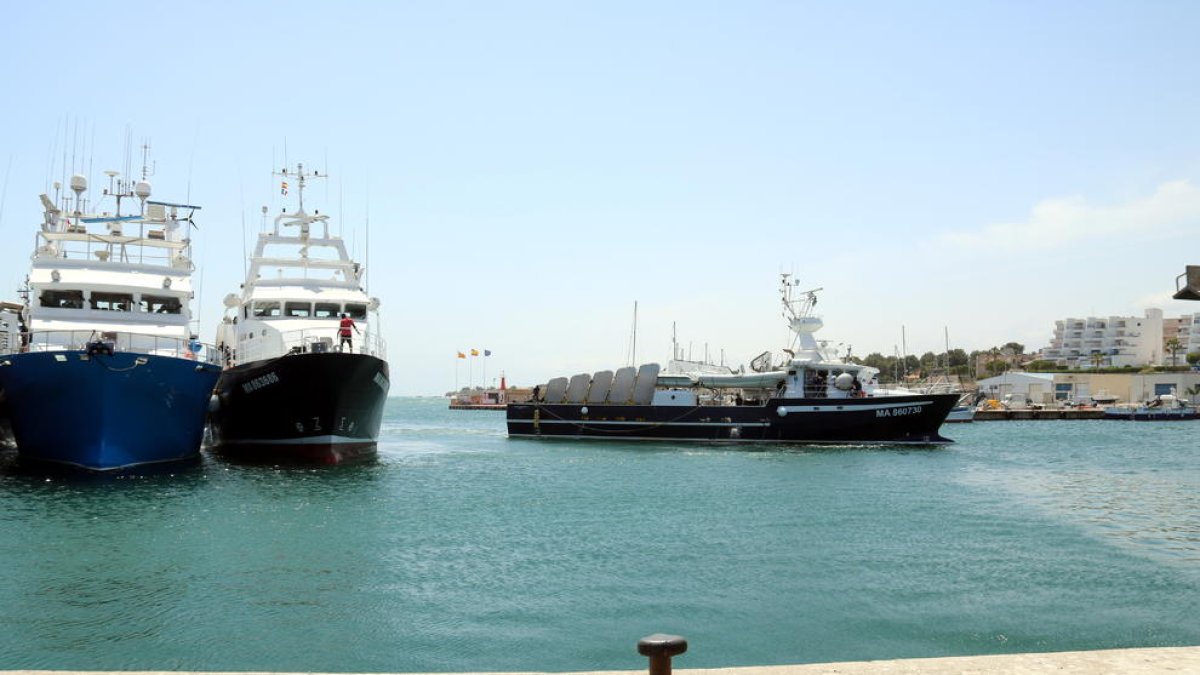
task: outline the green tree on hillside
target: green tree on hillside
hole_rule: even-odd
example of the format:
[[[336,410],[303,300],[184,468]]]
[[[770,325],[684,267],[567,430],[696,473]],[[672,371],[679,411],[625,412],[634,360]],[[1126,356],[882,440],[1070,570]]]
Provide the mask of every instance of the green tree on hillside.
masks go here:
[[[1003,345],[1002,349],[1006,349],[1011,350],[1012,353],[1016,355],[1020,355],[1024,354],[1025,346],[1019,343],[1013,341],[1007,343]]]

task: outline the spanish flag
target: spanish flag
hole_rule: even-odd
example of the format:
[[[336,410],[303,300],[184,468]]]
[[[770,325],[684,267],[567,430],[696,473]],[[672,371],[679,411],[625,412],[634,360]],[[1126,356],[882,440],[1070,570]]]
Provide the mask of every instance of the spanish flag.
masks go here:
[[[476,349],[471,349],[470,352],[471,356],[479,356],[479,351]]]
[[[466,355],[462,352],[457,352],[457,358],[461,359],[465,359],[466,357]]]

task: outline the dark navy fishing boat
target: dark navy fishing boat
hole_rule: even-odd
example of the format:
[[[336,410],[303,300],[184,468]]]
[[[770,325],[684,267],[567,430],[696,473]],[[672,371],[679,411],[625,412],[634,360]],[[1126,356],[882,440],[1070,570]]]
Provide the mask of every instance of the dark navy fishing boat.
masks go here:
[[[554,379],[536,388],[533,401],[507,405],[507,424],[509,436],[587,439],[832,444],[936,445],[952,442],[939,434],[939,429],[960,397],[957,393],[920,393],[884,390],[878,386],[878,369],[841,360],[816,342],[812,334],[823,325],[812,313],[817,289],[794,296],[794,286],[784,274],[781,293],[797,343],[777,360],[768,351],[752,361],[750,372],[673,359],[664,373],[657,364]]]
[[[148,200],[151,188],[144,169],[141,181],[123,180],[113,170],[97,209],[88,208],[86,176],[74,174],[70,181],[70,195],[41,196],[46,215],[37,235],[19,338],[0,347],[0,397],[21,459],[101,471],[123,470],[144,465],[198,459],[208,404],[220,367],[190,333],[191,261],[189,230],[195,206]],[[139,201],[137,215],[122,215],[122,199]],[[113,211],[100,211],[111,198]]]
[[[281,171],[285,195],[288,179],[295,182],[299,199],[298,210],[275,217],[273,228],[260,234],[241,295],[226,296],[227,315],[218,329],[218,348],[227,358],[211,404],[210,425],[212,449],[227,458],[271,463],[290,462],[334,464],[374,455],[390,381],[384,343],[377,333],[379,300],[369,297],[364,288],[364,268],[349,257],[342,239],[329,233],[328,215],[305,213],[302,196],[306,182],[324,175],[304,172],[302,164],[296,171]],[[343,315],[354,322],[350,343],[343,345],[338,333]]]

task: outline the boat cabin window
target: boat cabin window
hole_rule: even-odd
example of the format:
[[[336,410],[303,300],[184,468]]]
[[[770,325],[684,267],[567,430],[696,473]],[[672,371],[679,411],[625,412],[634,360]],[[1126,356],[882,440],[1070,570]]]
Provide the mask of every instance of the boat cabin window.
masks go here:
[[[311,303],[303,302],[294,302],[290,301],[285,303],[285,316],[295,318],[304,318],[309,317],[312,313],[312,307]]]
[[[314,317],[327,319],[338,318],[340,311],[340,306],[336,303],[323,303],[319,302],[315,304]]]
[[[92,309],[107,311],[117,311],[126,312],[131,311],[133,303],[133,298],[132,294],[122,293],[113,293],[93,291],[90,298],[90,305]]]
[[[47,290],[42,292],[41,297],[41,307],[58,308],[82,309],[84,305],[84,295],[82,290]]]
[[[366,320],[366,304],[350,303],[345,304],[345,312],[351,319],[358,320]]]
[[[140,306],[142,311],[147,313],[166,314],[180,314],[182,310],[182,305],[178,298],[166,296],[142,295]]]
[[[253,312],[255,317],[278,317],[281,313],[280,303],[275,301],[262,301],[255,302]]]

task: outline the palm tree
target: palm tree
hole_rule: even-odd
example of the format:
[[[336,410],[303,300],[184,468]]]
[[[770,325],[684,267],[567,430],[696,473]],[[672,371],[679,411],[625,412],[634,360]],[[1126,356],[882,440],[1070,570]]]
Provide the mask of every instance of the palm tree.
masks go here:
[[[1171,355],[1172,366],[1176,366],[1177,353],[1183,349],[1183,346],[1177,337],[1172,337],[1166,341],[1165,346]]]
[[[1097,351],[1093,351],[1090,355],[1090,360],[1093,368],[1098,368],[1102,365],[1104,360],[1104,356],[1101,352]]]

